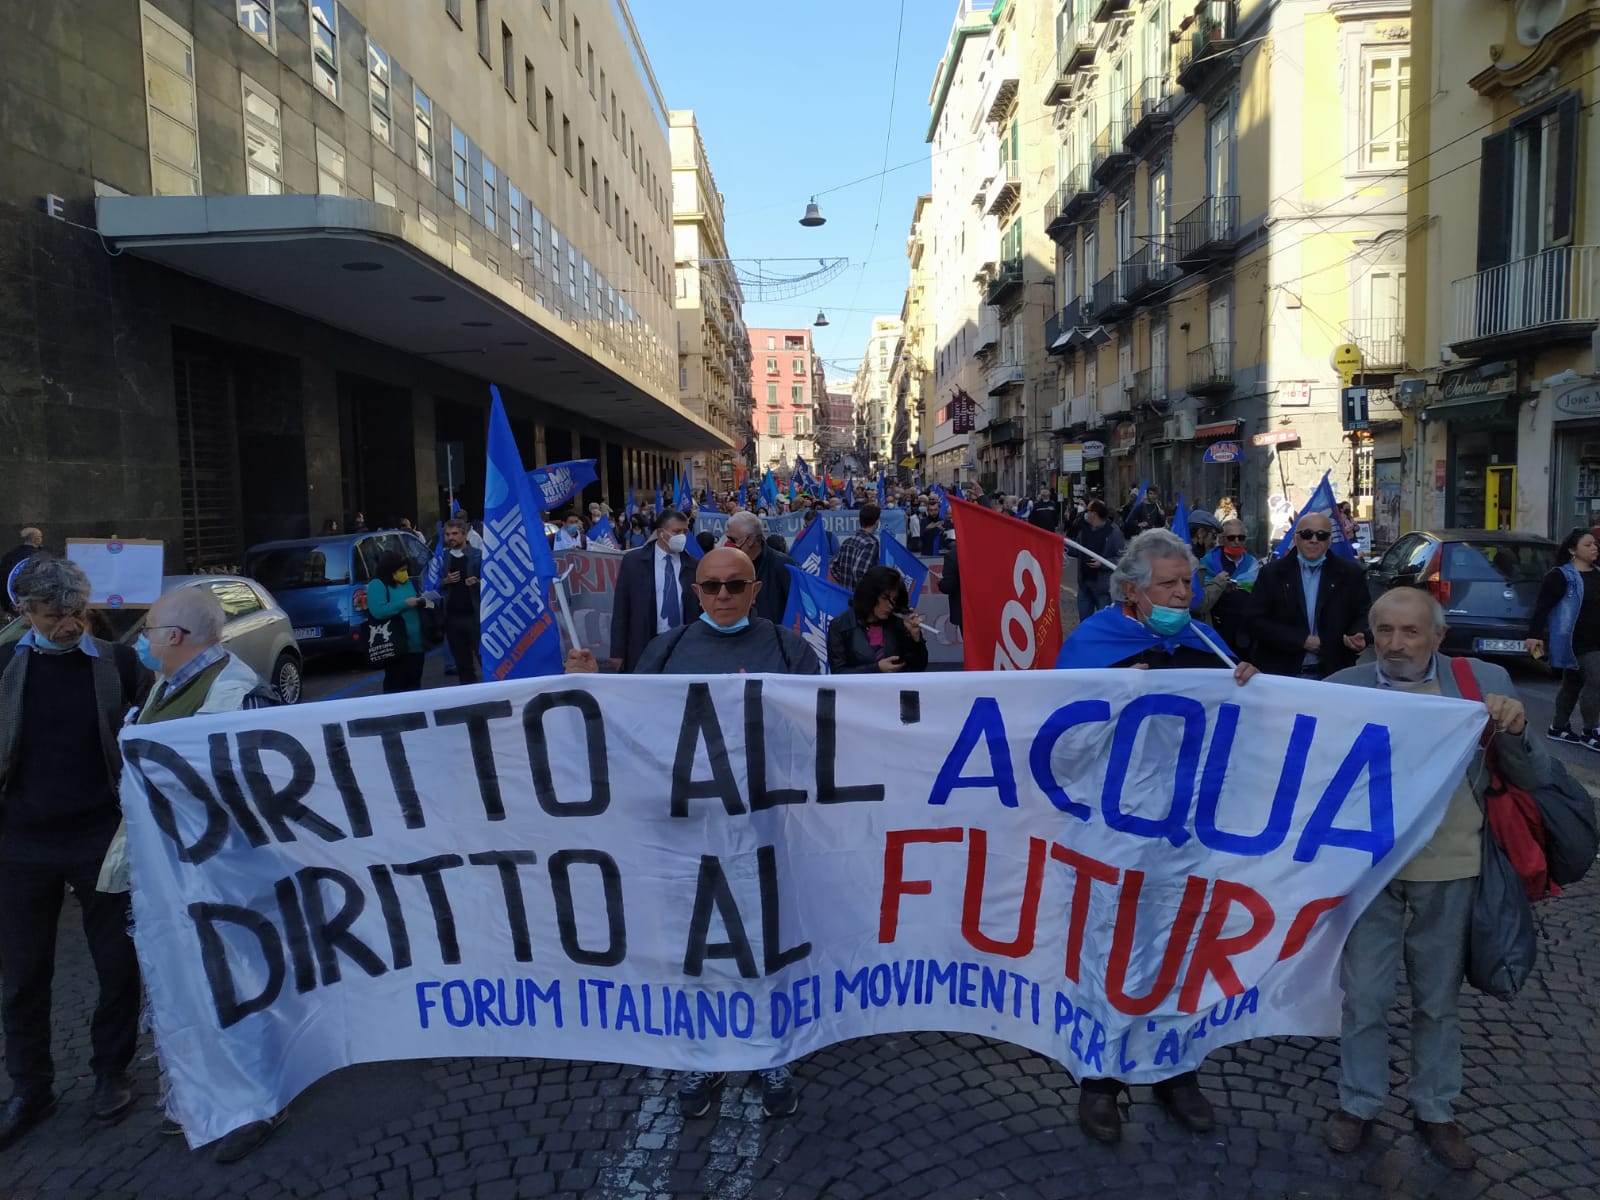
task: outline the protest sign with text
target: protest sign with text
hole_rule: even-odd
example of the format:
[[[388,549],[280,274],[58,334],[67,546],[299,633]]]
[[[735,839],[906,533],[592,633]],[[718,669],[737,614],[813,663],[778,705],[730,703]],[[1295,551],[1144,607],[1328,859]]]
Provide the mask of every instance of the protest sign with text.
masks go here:
[[[818,519],[822,521],[826,530],[842,539],[860,531],[859,512],[847,509],[820,511]],[[768,534],[777,533],[791,543],[804,531],[805,513],[797,512],[762,516],[763,525]],[[880,521],[880,532],[905,543],[908,533],[907,514],[901,509],[884,509]],[[702,511],[696,514],[694,525],[696,531],[709,531],[719,539],[725,536],[727,523],[731,514]]]
[[[1225,671],[1099,671],[834,679],[765,676],[545,678],[204,717],[125,729],[123,795],[133,869],[136,936],[173,1112],[197,1144],[278,1111],[314,1080],[347,1064],[414,1057],[502,1055],[617,1061],[669,1068],[740,1069],[781,1064],[846,1038],[910,1030],[965,1031],[1029,1046],[1082,1075],[1150,1082],[1193,1067],[1214,1047],[1246,1038],[1337,1030],[1339,948],[1361,908],[1429,838],[1483,726],[1481,705],[1262,676],[1239,688]]]

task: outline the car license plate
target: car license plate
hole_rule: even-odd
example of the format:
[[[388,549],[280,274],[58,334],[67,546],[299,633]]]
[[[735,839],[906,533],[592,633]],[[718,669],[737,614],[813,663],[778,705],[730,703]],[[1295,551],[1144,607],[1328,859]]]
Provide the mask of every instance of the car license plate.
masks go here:
[[[1479,638],[1474,640],[1474,649],[1479,652],[1488,653],[1510,653],[1521,654],[1526,652],[1523,641],[1514,639]]]
[[[292,631],[294,637],[297,641],[302,640],[318,638],[322,635],[322,627],[303,627],[301,628],[294,628]]]

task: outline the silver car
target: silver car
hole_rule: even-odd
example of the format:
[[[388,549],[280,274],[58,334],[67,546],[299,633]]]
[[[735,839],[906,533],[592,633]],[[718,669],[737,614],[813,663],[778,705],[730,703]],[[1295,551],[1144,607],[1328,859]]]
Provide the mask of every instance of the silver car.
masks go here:
[[[163,577],[163,594],[185,587],[208,587],[222,605],[226,619],[221,643],[256,671],[262,680],[270,684],[285,704],[297,703],[301,696],[303,659],[294,637],[289,617],[262,585],[245,577],[233,575],[186,575]],[[95,609],[91,612],[93,633],[127,645],[135,641],[145,625],[146,610]],[[26,626],[19,618],[0,632],[0,647],[16,641]]]

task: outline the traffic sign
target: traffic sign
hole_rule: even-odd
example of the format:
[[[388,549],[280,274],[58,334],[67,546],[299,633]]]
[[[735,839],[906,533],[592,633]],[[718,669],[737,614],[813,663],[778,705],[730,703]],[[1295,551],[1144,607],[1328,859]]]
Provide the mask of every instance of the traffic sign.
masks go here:
[[[1346,432],[1369,429],[1369,389],[1365,387],[1346,387],[1341,391],[1341,424]]]
[[[1360,348],[1354,344],[1346,343],[1335,347],[1331,357],[1331,363],[1340,376],[1344,387],[1349,388],[1356,374],[1362,371],[1364,364],[1364,359]]]

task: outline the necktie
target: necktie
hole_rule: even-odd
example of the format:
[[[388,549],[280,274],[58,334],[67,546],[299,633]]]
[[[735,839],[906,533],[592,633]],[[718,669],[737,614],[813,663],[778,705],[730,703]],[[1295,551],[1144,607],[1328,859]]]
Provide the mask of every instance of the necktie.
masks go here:
[[[677,579],[672,557],[663,558],[663,601],[662,614],[670,627],[675,628],[682,624],[682,612]]]

